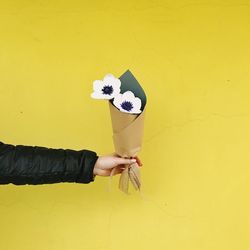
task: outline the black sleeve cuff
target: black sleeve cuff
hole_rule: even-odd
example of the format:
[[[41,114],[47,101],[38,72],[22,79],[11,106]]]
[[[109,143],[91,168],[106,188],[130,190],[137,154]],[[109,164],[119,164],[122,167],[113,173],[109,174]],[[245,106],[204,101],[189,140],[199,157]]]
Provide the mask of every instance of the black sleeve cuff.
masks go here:
[[[75,182],[78,183],[89,183],[94,181],[95,180],[95,176],[93,173],[94,167],[96,162],[98,158],[98,155],[94,151],[83,149],[85,150],[78,151],[81,152],[79,162],[80,167],[80,171],[77,177]]]

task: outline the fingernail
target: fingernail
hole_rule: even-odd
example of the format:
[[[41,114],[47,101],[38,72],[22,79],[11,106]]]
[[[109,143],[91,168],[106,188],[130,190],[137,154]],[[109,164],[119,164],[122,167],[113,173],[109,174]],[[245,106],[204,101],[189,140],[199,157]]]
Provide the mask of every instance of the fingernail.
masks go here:
[[[136,159],[132,159],[131,162],[136,162]]]

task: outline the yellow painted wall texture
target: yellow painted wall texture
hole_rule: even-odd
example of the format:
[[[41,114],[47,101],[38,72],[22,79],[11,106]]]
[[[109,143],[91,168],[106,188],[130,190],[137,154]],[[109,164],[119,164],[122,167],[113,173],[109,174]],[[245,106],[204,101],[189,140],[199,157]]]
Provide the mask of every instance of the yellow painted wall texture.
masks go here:
[[[112,132],[108,104],[104,101],[97,101],[90,98],[93,80],[100,79],[108,72],[118,77],[128,69],[132,71],[146,91],[148,98],[143,147],[139,155],[143,163],[142,172],[143,187],[140,194],[131,188],[131,195],[125,195],[117,189],[119,177],[115,175],[109,192],[109,178],[98,176],[93,184],[64,183],[33,186],[1,185],[0,190],[0,250],[41,250],[92,249],[123,250],[127,249],[188,250],[250,250],[249,210],[250,172],[250,70],[250,1],[234,0],[177,0],[79,1],[49,1],[27,0],[13,1],[1,0],[0,7],[0,140],[6,143],[44,146],[57,148],[88,149],[96,151],[100,155],[113,152]]]

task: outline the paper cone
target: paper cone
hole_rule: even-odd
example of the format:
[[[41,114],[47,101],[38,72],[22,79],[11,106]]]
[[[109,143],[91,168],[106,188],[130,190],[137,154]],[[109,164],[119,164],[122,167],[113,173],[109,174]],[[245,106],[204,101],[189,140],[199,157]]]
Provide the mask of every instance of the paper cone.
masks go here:
[[[109,106],[112,124],[113,134],[113,140],[115,151],[118,155],[124,158],[129,158],[137,156],[138,152],[141,150],[142,146],[144,127],[146,96],[143,90],[139,84],[130,71],[126,71],[120,78],[122,85],[121,84],[124,93],[127,90],[133,90],[133,93],[142,100],[142,109],[143,111],[139,114],[131,114],[122,112],[117,108],[113,104],[110,100]],[[128,193],[128,189],[129,181],[130,180],[136,190],[140,190],[141,185],[140,174],[140,169],[137,163],[133,163],[135,164],[125,166],[125,170],[121,174],[119,182],[119,187],[123,192]],[[111,175],[114,173],[112,171]]]
[[[113,132],[113,141],[116,153],[122,157],[128,158],[136,156],[141,149],[142,145],[144,125],[145,109],[139,116],[137,115],[127,114],[120,111],[109,102],[110,113],[112,122]]]

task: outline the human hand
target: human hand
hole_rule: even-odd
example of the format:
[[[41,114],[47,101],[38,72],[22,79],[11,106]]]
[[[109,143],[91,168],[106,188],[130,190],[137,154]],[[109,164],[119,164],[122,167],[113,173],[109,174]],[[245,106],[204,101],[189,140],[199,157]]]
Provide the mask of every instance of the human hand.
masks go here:
[[[99,156],[94,167],[93,173],[94,175],[105,176],[110,176],[110,174],[113,168],[116,167],[116,168],[113,174],[114,175],[121,173],[125,168],[125,164],[131,164],[135,162],[140,166],[142,166],[142,164],[140,160],[137,156],[131,159],[123,158],[114,153],[112,154],[101,156]]]

